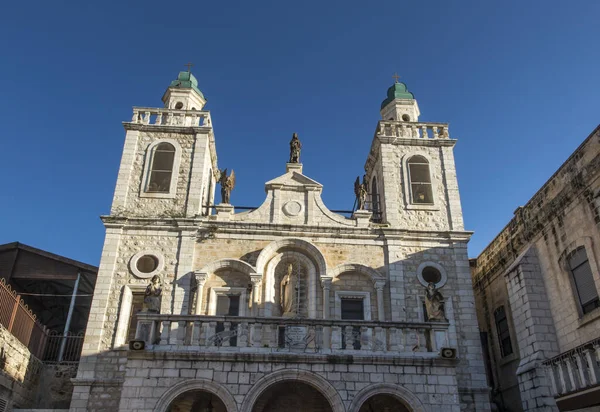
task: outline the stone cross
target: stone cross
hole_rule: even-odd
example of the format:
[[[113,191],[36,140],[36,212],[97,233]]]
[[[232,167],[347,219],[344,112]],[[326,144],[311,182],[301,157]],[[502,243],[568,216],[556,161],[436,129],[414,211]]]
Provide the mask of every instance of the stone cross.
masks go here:
[[[193,64],[192,63],[188,63],[183,66],[185,66],[189,69],[186,71],[190,72],[191,71],[191,67],[193,67]]]
[[[398,83],[398,79],[401,77],[396,74],[398,73],[396,73],[391,77],[395,79],[395,83]]]

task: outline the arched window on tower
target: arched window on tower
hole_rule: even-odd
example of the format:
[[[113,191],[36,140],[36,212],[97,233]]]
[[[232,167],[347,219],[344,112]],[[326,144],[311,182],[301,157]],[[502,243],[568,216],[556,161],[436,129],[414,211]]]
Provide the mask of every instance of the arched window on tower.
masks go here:
[[[371,183],[371,200],[372,222],[381,222],[381,218],[380,201],[379,196],[376,176],[373,176]]]
[[[412,204],[434,204],[432,187],[429,164],[428,160],[422,156],[417,155],[412,157],[407,161],[408,166],[409,184]]]
[[[150,170],[146,192],[151,193],[168,193],[170,192],[174,161],[175,159],[175,148],[171,143],[162,142],[153,148]]]

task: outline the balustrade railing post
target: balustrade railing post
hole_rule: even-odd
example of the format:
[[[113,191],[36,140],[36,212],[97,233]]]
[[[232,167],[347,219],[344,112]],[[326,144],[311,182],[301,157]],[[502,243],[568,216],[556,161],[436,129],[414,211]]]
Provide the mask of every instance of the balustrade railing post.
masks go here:
[[[268,344],[270,348],[277,348],[278,346],[278,325],[274,324],[270,324],[268,328],[269,333],[268,340],[269,338],[269,342]]]
[[[369,351],[373,348],[372,341],[373,341],[372,336],[372,329],[368,327],[364,326],[363,326],[361,327],[360,328],[360,340],[359,338],[360,346],[360,350],[365,350]]]
[[[238,337],[237,342],[237,346],[240,347],[247,347],[248,345],[248,339],[249,339],[247,331],[248,331],[248,322],[240,322],[237,326],[237,335]]]
[[[421,128],[421,138],[426,139],[428,138],[428,127],[426,125],[422,125]]]
[[[227,321],[223,323],[224,327],[224,329],[223,331],[224,335],[227,335],[227,332],[231,332],[231,322]],[[230,346],[230,339],[228,336],[226,339],[222,339],[221,342],[221,346],[228,347]]]
[[[169,320],[163,320],[162,325],[162,329],[161,333],[160,342],[161,345],[165,345],[169,344],[170,333],[171,325],[171,321]]]
[[[258,323],[253,323],[251,326],[251,335],[252,347],[261,347],[262,345],[262,324]]]
[[[216,321],[209,321],[208,324],[206,339],[206,343],[205,341],[206,346],[214,346],[215,342],[214,341],[214,337],[216,333],[216,329],[217,323]]]
[[[567,379],[565,370],[566,366],[561,358],[559,361],[558,359],[557,365],[558,375],[560,383],[560,390],[559,394],[565,393],[569,391],[570,389],[567,384]]]
[[[582,355],[583,355],[581,352],[577,351],[574,354],[574,356],[575,360],[579,374],[579,382],[582,388],[587,386],[588,384],[587,371],[587,366],[585,360]]]
[[[387,351],[387,349],[386,329],[384,329],[384,328],[379,326],[374,328],[375,340],[374,350],[381,351]]]
[[[136,109],[135,111],[134,109],[132,119],[132,123],[138,123],[139,121],[139,113]]]
[[[599,367],[600,358],[594,360],[594,357],[598,354],[593,347],[586,349],[585,355],[589,366],[590,383],[594,385],[595,384],[599,383],[600,377],[600,365]]]
[[[351,326],[345,326],[344,329],[344,335],[345,349],[348,350],[353,350],[354,348],[354,344],[353,327]]]
[[[577,389],[576,376],[573,369],[573,365],[572,360],[570,356],[569,356],[564,359],[564,360],[567,370],[567,375],[570,383],[570,387],[572,391]]]
[[[551,385],[553,391],[553,395],[558,395],[559,391],[557,383],[555,373],[554,366],[555,365],[551,364],[546,367],[546,369],[547,375],[550,377]]]
[[[333,326],[331,329],[331,349],[334,350],[340,350],[342,346],[342,338],[341,327],[337,326]]]
[[[200,338],[201,334],[202,322],[198,320],[193,321],[192,332],[192,336],[190,344],[194,346],[200,345]]]

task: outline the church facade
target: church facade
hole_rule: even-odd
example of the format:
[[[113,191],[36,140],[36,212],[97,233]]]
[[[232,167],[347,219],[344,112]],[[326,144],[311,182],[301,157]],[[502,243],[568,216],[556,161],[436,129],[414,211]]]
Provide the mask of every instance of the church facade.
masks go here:
[[[125,123],[125,143],[110,215],[102,217],[107,230],[92,307],[70,410],[74,412],[107,410],[173,412],[178,411],[251,412],[290,411],[357,412],[384,411],[490,411],[489,399],[466,248],[471,232],[464,230],[453,155],[454,139],[450,138],[448,124],[419,122],[419,106],[405,84],[396,82],[388,90],[365,165],[365,178],[355,184],[359,207],[348,218],[330,211],[321,200],[323,186],[303,173],[300,139],[291,140],[289,162],[282,161],[280,175],[265,183],[266,198],[259,208],[238,212],[231,203],[214,204],[217,183],[226,202],[235,184],[235,174],[219,170],[211,117],[195,77],[189,72],[181,72],[163,95],[164,108],[134,108],[132,120]]]

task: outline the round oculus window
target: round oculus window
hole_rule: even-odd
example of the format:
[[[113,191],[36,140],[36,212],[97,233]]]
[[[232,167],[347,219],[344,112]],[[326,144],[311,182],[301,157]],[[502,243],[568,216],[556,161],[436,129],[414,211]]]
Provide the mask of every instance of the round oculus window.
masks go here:
[[[417,269],[417,278],[419,282],[422,286],[427,287],[429,283],[434,283],[437,288],[443,287],[447,281],[447,275],[445,270],[442,266],[435,262],[427,261],[421,263]]]
[[[402,120],[406,122],[409,122],[410,120],[410,116],[406,114],[402,115]]]
[[[183,103],[181,102],[177,102],[175,106],[175,109],[179,109],[178,110],[183,108]]]
[[[144,255],[137,260],[136,267],[139,271],[146,274],[154,272],[157,268],[159,263],[157,257],[152,255]]]
[[[159,251],[149,250],[140,251],[131,258],[129,265],[131,272],[138,278],[148,279],[155,275],[164,268],[164,258]]]

